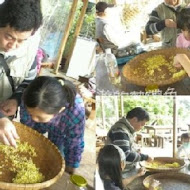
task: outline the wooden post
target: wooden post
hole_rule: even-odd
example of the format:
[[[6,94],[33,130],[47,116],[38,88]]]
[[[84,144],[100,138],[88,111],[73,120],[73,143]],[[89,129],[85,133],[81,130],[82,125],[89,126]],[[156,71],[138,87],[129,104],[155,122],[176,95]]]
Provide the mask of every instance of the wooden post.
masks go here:
[[[102,95],[100,97],[101,108],[102,112],[101,110],[102,116],[102,120],[104,130],[105,128],[105,114],[104,103],[104,99]]]
[[[114,96],[114,105],[115,111],[116,121],[120,120],[119,119],[119,114],[118,101],[118,96]]]
[[[124,115],[124,106],[123,97],[124,96],[120,95],[120,102],[121,106],[120,104],[121,108],[121,117],[125,116]]]
[[[173,156],[175,159],[176,154],[175,156],[176,153],[177,147],[177,111],[178,107],[175,95],[173,98]]]
[[[83,6],[81,11],[80,16],[77,22],[75,32],[73,35],[73,41],[69,50],[69,53],[67,58],[66,58],[67,60],[65,64],[64,72],[66,72],[68,68],[69,64],[70,61],[72,56],[73,52],[76,42],[77,38],[79,35],[83,22],[87,7],[88,7],[88,0],[87,0],[83,2]]]
[[[58,56],[54,70],[54,73],[57,74],[58,72],[58,71],[62,58],[65,47],[69,34],[69,32],[72,26],[72,24],[74,17],[77,7],[78,0],[74,0],[72,4],[72,5],[68,18],[69,18],[67,22],[66,28],[62,39],[60,48],[59,49]]]

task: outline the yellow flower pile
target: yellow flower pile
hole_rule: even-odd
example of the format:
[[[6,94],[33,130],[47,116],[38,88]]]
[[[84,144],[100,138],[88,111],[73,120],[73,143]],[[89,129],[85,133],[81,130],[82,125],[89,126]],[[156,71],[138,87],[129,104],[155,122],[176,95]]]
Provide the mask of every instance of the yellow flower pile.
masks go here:
[[[164,55],[155,55],[153,56],[141,61],[138,67],[134,69],[133,74],[137,76],[138,79],[140,75],[144,80],[147,79],[150,81],[155,82],[155,83],[160,80],[166,80],[172,78],[178,78],[186,74],[187,73],[183,70],[176,70],[178,69],[173,66],[173,59],[174,57],[172,56],[167,60]]]
[[[147,189],[149,188],[150,184],[148,182],[144,184]],[[159,187],[155,187],[154,190],[162,190],[162,187],[158,186]]]
[[[167,163],[165,164],[158,161],[154,161],[150,163],[147,163],[147,167],[150,168],[155,169],[159,169],[172,168],[176,168],[180,167],[180,164],[176,162],[171,163]]]
[[[0,164],[0,175],[2,175],[4,170],[8,169],[15,174],[15,176],[12,180],[13,183],[24,184],[28,184],[39,183],[45,180],[44,176],[39,170],[33,162],[32,157],[36,157],[37,156],[34,148],[26,142],[23,142],[17,141],[17,148],[1,144],[0,145],[0,153],[4,154],[4,159],[1,159]]]
[[[173,74],[173,78],[178,78],[186,74],[185,70],[182,70],[178,72]]]

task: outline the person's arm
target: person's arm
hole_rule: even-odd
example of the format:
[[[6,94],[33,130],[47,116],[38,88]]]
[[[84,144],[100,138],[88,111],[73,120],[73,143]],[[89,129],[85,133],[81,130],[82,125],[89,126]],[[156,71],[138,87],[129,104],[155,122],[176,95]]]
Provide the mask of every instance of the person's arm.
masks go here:
[[[81,155],[84,149],[84,137],[85,117],[85,111],[83,102],[82,98],[77,98],[75,101],[75,105],[72,111],[70,112],[71,111],[66,112],[68,113],[66,117],[68,117],[69,122],[67,124],[66,122],[65,136],[63,144],[64,146],[64,151],[66,166],[66,172],[71,173],[71,174],[74,173],[76,168],[78,168],[81,160]],[[65,108],[68,109],[70,108]]]
[[[34,80],[37,75],[37,62],[36,58],[33,62],[33,64],[32,64],[28,73],[27,77],[25,77],[24,81],[20,84],[13,94],[10,98],[11,99],[15,99],[17,102],[19,106],[21,102],[21,99],[24,89]]]
[[[4,143],[2,144],[10,145],[14,147],[16,147],[16,139],[19,139],[19,137],[16,131],[16,128],[15,127],[10,120],[6,117],[2,117],[1,119],[0,117],[0,142]]]
[[[174,57],[174,61],[173,65],[176,67],[181,67],[182,66],[190,78],[190,60],[186,54],[178,54]]]
[[[126,178],[122,180],[124,187],[125,187],[135,179],[141,176],[145,175],[146,171],[145,168],[140,168],[137,174],[132,176],[128,178]]]
[[[129,137],[125,132],[120,129],[118,130],[114,130],[114,133],[112,130],[109,134],[109,136],[113,144],[117,145],[121,148],[122,148],[126,156],[126,160],[130,162],[136,162],[146,160],[149,158],[148,155],[145,155],[131,150],[130,145],[130,141]]]
[[[21,102],[21,98],[24,90],[35,78],[37,74],[36,66],[36,61],[34,61],[29,71],[28,75],[25,79],[18,87],[15,91],[10,98],[1,103],[0,106],[1,113],[5,115],[6,116],[10,116],[15,115],[16,112]]]
[[[156,10],[153,10],[151,14],[149,15],[149,19],[145,27],[145,32],[146,30],[147,35],[152,35],[156,34],[161,31],[165,28],[165,20],[162,20],[160,19]]]
[[[16,139],[19,139],[19,137],[16,131],[16,129],[12,122],[4,115],[6,114],[3,114],[3,111],[0,111],[0,142],[7,145],[12,145],[10,146],[16,147]]]
[[[146,25],[145,28],[146,33],[149,35],[153,35],[159,33],[161,31],[166,27],[171,28],[176,28],[176,24],[172,19],[168,19],[162,20],[160,19],[156,10],[153,10],[151,14],[149,16],[149,20]]]

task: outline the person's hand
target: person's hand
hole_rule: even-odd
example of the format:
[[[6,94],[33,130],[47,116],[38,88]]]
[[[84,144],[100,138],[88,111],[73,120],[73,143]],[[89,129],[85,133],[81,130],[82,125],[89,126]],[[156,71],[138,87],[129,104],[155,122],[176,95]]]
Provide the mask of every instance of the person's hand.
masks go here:
[[[160,182],[157,180],[154,179],[150,181],[149,190],[155,190],[160,186]]]
[[[16,131],[16,129],[14,125],[12,123],[8,118],[5,117],[0,119],[0,140],[3,144],[10,145],[14,147],[16,147],[16,139],[19,139],[19,137]]]
[[[141,149],[137,149],[137,153],[141,154],[139,153],[141,153]]]
[[[17,111],[18,105],[17,101],[14,99],[9,99],[5,101],[0,104],[0,109],[1,113],[2,113],[6,116],[11,116],[15,115],[16,111]]]
[[[76,169],[77,168],[73,168],[69,166],[66,166],[66,167],[65,171],[70,174],[71,174],[71,175],[75,173]]]
[[[175,22],[171,19],[165,19],[165,26],[169,28],[176,28],[177,27],[176,22]]]
[[[179,58],[179,54],[177,54],[174,58],[173,64],[175,66],[173,67],[180,68],[183,66],[180,64]]]
[[[138,177],[145,175],[146,171],[147,170],[143,167],[139,169],[137,176],[140,176]]]
[[[174,64],[173,62],[174,66],[179,66],[179,64],[180,64],[188,75],[190,78],[190,60],[186,54],[177,54],[174,58]]]
[[[152,157],[148,156],[148,159],[145,161],[150,162],[152,162],[154,159],[154,157]]]

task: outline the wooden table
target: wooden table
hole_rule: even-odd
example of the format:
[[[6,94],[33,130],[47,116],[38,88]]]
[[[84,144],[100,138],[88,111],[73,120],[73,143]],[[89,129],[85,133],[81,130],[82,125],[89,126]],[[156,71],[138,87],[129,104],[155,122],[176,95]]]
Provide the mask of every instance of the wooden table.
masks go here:
[[[145,88],[145,87],[135,85],[128,82],[123,78],[122,77],[121,83],[121,87],[115,86],[109,82],[108,76],[105,64],[103,60],[103,59],[97,61],[96,72],[96,87],[97,95],[115,95],[121,93],[128,95],[146,95]],[[163,94],[168,95],[190,95],[190,78],[188,77],[187,77],[182,80],[176,83],[170,85],[164,86],[159,88],[159,92],[158,93],[159,95]],[[119,66],[120,71],[122,70],[123,66]],[[170,90],[170,94],[169,92]]]
[[[172,133],[173,129],[173,126],[158,126],[160,125],[150,126],[146,125],[145,124],[144,129],[146,129],[147,133],[150,133],[150,131],[154,131],[153,132],[154,137],[156,135],[160,133],[158,132],[163,132]],[[181,128],[178,128],[178,133],[180,129]]]
[[[154,140],[154,146],[162,147],[163,149],[164,145],[164,139],[172,139],[173,137],[173,132],[172,134],[173,128],[173,126],[158,126],[160,125],[150,126],[146,125],[145,127],[144,125],[144,129],[148,132],[146,133],[150,134],[152,130],[153,131],[153,135],[152,133]],[[177,136],[179,139],[181,135],[180,133],[180,129],[182,128],[178,127],[177,130],[178,134],[177,132]]]

